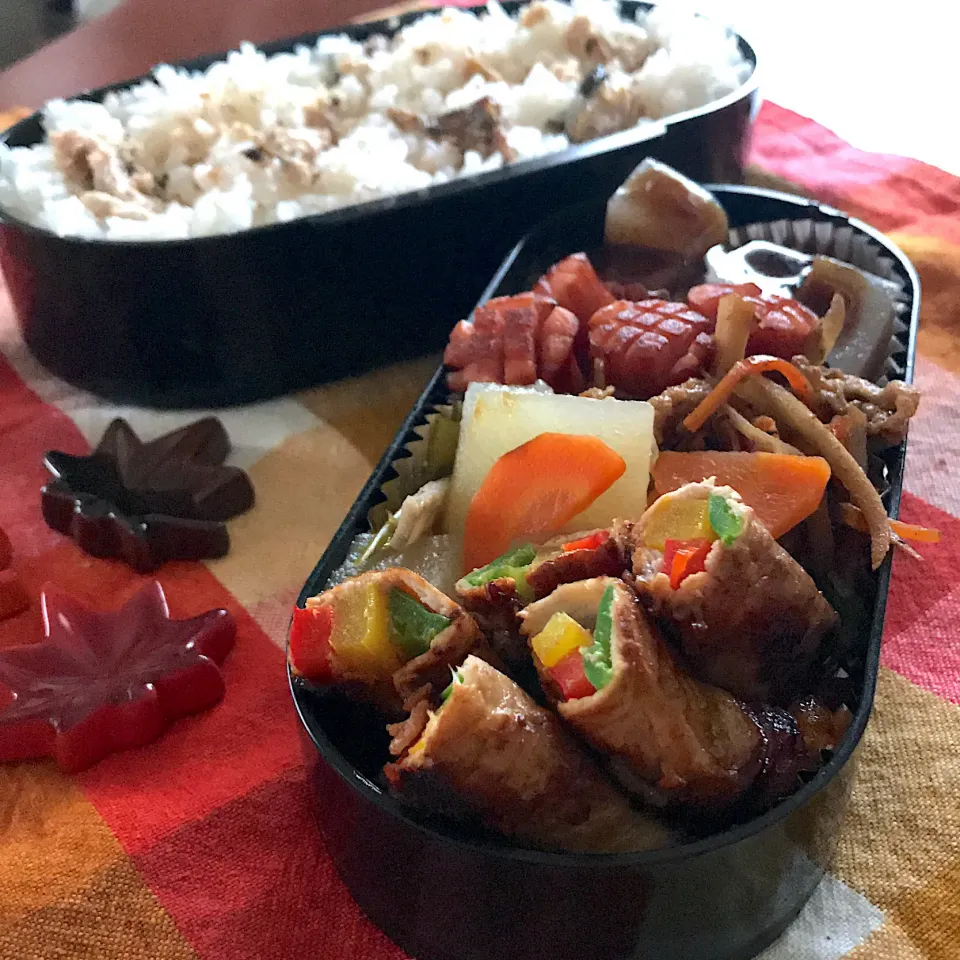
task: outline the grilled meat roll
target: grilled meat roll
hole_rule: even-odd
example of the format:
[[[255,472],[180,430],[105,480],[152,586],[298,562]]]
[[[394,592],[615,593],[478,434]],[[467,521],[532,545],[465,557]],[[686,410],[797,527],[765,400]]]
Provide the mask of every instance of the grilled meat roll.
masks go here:
[[[623,538],[612,536],[610,530],[594,530],[553,538],[538,546],[527,544],[514,549],[481,568],[465,575],[456,583],[456,593],[464,608],[471,612],[499,655],[507,663],[515,666],[526,661],[526,644],[519,636],[516,614],[525,604],[548,595],[559,584],[603,575],[618,576],[628,567],[628,557],[623,546]]]
[[[339,690],[350,696],[373,703],[393,714],[400,714],[402,702],[425,684],[440,690],[448,683],[450,670],[472,652],[492,657],[489,647],[474,619],[452,600],[414,572],[399,567],[361,574],[307,600],[305,608],[295,610],[288,655],[293,675],[302,676],[322,688]]]
[[[748,706],[725,691],[694,679],[683,670],[626,584],[610,577],[559,586],[550,596],[525,608],[520,615],[543,686],[562,718],[612,762],[612,768],[625,785],[652,803],[720,812],[744,801],[763,805],[793,790],[800,771],[819,761],[805,743],[795,717],[781,708]],[[816,727],[818,736],[825,737],[822,724]]]
[[[657,499],[625,536],[632,559],[635,589],[645,607],[661,621],[697,679],[719,686],[743,700],[789,704],[802,694],[822,640],[838,617],[806,571],[779,545],[732,489],[705,482],[688,484]]]
[[[400,759],[386,766],[384,773],[391,790],[400,801],[423,810],[481,825],[527,845],[548,849],[591,852],[620,852],[652,849],[670,844],[672,833],[655,819],[638,811],[573,741],[554,713],[537,705],[518,685],[481,659],[470,655],[456,674],[443,703],[436,709],[427,709],[421,699],[408,721],[389,728],[395,737],[391,750]]]

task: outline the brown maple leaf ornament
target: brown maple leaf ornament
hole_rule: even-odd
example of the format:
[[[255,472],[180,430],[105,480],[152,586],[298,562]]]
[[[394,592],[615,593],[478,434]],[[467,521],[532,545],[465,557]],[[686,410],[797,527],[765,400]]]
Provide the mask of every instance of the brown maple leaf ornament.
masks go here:
[[[248,510],[254,504],[254,491],[248,475],[239,468],[223,465],[231,446],[221,420],[210,416],[144,444],[124,419],[112,420],[94,451],[89,456],[76,456],[57,451],[47,452],[44,463],[55,479],[42,489],[42,510],[45,521],[52,528],[72,538],[86,552],[96,557],[118,558],[140,573],[152,572],[168,560],[201,560],[224,556],[229,550],[229,537],[224,521]]]

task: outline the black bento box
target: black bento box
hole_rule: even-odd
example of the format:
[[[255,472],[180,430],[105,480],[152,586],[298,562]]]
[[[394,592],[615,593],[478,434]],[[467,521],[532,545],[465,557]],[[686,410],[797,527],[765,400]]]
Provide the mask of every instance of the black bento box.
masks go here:
[[[547,215],[573,203],[608,197],[644,156],[651,155],[698,180],[740,181],[750,125],[758,103],[755,52],[742,38],[739,46],[755,70],[739,89],[710,105],[537,159],[421,191],[235,234],[183,240],[125,242],[58,237],[0,210],[0,258],[27,346],[43,365],[66,380],[112,400],[166,407],[230,405],[274,396],[442,348],[453,318],[465,315],[516,238]],[[394,19],[326,31],[262,46],[268,55],[289,51],[326,34],[342,32],[361,40],[376,32],[390,34],[424,14],[417,12]],[[12,127],[1,139],[11,146],[30,146],[44,139],[38,113]],[[224,53],[180,64],[190,69],[205,69]],[[133,81],[87,93],[84,98],[98,100]],[[653,4],[622,0],[624,14],[647,9]],[[523,4],[508,1],[503,7],[512,14]]]
[[[385,749],[382,722],[317,695],[297,680],[290,685],[300,719],[303,748],[313,784],[317,817],[335,865],[360,907],[392,940],[420,960],[747,960],[780,935],[814,891],[834,853],[855,772],[857,747],[871,712],[892,562],[889,556],[876,574],[865,574],[858,626],[846,643],[842,665],[852,678],[854,721],[834,756],[798,792],[759,818],[694,843],[648,853],[609,855],[545,853],[519,849],[423,822],[408,814],[377,786]],[[832,209],[795,198],[744,187],[712,187],[735,228],[760,221],[809,220],[871,238],[890,260],[892,276],[904,287],[903,320],[892,341],[887,376],[911,380],[920,297],[917,277],[908,260],[878,233]],[[597,202],[565,212],[528,236],[511,252],[480,299],[523,291],[550,264],[570,253],[600,245],[604,204]],[[375,470],[301,592],[299,603],[322,590],[356,535],[367,531],[368,511],[383,500],[382,489],[431,406],[446,399],[442,368],[437,372]],[[906,443],[886,454],[888,508],[895,517],[899,505]]]

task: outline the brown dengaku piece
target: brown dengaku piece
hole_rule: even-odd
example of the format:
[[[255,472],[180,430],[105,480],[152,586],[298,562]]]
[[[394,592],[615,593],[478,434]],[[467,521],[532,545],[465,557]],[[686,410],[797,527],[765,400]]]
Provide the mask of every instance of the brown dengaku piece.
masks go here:
[[[421,739],[403,751],[402,758],[384,769],[390,788],[401,801],[423,810],[478,823],[520,842],[540,848],[595,852],[624,852],[662,847],[670,843],[671,833],[658,822],[637,812],[570,739],[553,713],[537,705],[517,684],[488,664],[472,655],[465,661],[445,703],[428,718]]]
[[[111,421],[95,450],[89,456],[74,456],[55,450],[46,455],[45,464],[55,479],[42,489],[42,512],[48,525],[74,539],[82,549],[94,556],[119,558],[139,572],[151,572],[169,559],[195,560],[225,556],[230,546],[224,521],[249,509],[254,504],[254,491],[248,475],[238,468],[223,465],[231,446],[224,427],[217,418],[208,417],[144,444],[122,418]]]

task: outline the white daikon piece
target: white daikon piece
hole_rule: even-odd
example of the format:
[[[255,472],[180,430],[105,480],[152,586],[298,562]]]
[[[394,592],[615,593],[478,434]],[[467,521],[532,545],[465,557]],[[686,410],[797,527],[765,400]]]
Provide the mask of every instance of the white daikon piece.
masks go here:
[[[445,517],[444,531],[461,536],[470,503],[490,469],[499,457],[542,433],[550,432],[593,436],[599,438],[622,456],[627,466],[624,474],[589,507],[556,533],[607,527],[615,518],[638,519],[646,507],[651,457],[655,450],[653,435],[654,410],[647,401],[628,401],[537,393],[529,389],[476,384],[468,389]]]

